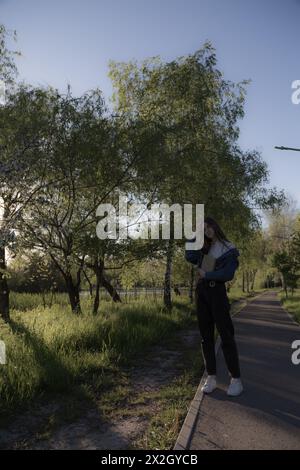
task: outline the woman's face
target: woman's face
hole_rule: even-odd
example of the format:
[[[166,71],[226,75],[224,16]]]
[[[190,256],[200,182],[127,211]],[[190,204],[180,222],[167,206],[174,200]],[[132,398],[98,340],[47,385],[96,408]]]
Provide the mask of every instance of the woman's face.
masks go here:
[[[204,232],[207,237],[211,239],[213,239],[215,235],[215,231],[214,231],[213,227],[212,227],[206,223],[204,223]]]

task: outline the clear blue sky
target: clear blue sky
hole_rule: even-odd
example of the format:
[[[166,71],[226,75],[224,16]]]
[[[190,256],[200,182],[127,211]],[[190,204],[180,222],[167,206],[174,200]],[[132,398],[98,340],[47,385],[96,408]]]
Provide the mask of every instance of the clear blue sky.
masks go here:
[[[300,78],[300,60],[299,56],[300,34],[300,0],[206,0],[35,0],[0,0],[0,22],[8,28],[18,30],[18,47],[24,55],[18,62],[20,77],[33,84],[52,85],[62,90],[70,83],[75,95],[93,87],[101,87],[107,100],[111,93],[111,86],[107,74],[109,60],[124,61],[158,55],[167,60],[193,52],[199,48],[205,40],[210,40],[216,48],[219,68],[224,71],[226,78],[235,81],[251,78],[252,82],[248,89],[245,118],[241,123],[240,146],[245,149],[258,149],[268,164],[270,172],[270,184],[286,190],[300,204],[300,152],[285,152],[274,150],[274,145],[295,146],[300,148],[300,105],[293,105],[291,99],[291,82]]]

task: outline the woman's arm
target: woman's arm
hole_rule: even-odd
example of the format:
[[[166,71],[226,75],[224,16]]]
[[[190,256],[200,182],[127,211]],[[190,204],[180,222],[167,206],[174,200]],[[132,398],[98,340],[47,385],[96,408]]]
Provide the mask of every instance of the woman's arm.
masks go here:
[[[197,265],[199,261],[200,257],[200,250],[186,250],[185,253],[185,259],[189,262],[195,265]]]
[[[185,259],[189,262],[195,265],[198,265],[200,258],[201,254],[201,250],[185,250]],[[193,240],[187,240],[187,242],[194,242],[195,240],[195,238],[191,239]]]
[[[239,261],[238,261],[237,257],[233,257],[229,259],[228,260],[223,268],[214,271],[206,272],[203,279],[212,280],[226,282],[232,280],[234,276],[235,272],[239,265]]]

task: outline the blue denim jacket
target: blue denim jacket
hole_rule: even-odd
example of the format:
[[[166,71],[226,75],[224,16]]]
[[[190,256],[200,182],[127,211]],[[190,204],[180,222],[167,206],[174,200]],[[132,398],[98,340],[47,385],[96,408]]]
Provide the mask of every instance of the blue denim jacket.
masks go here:
[[[204,278],[208,280],[212,280],[222,282],[226,282],[232,280],[234,276],[235,272],[239,265],[238,257],[240,254],[236,247],[230,249],[218,258],[216,260],[215,269],[214,271],[206,272]],[[203,254],[201,250],[185,250],[185,257],[187,261],[200,267],[202,262]]]

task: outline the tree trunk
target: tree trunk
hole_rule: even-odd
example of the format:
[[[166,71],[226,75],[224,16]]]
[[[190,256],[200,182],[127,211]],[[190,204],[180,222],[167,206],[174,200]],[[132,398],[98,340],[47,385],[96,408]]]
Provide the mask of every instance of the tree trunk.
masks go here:
[[[9,314],[9,290],[6,277],[6,266],[5,247],[0,247],[0,315],[5,322],[8,322],[10,317]]]
[[[98,312],[100,301],[100,286],[104,287],[112,298],[113,302],[121,302],[121,299],[117,291],[114,287],[104,275],[104,263],[102,259],[96,258],[92,264],[89,264],[89,266],[94,272],[96,276],[96,287],[94,303],[93,308],[93,313],[95,316]]]
[[[95,316],[98,312],[100,301],[100,294],[101,276],[97,269],[97,272],[95,272],[96,276],[96,288],[94,301],[93,308],[93,313]]]
[[[82,258],[79,269],[77,270],[76,277],[76,284],[74,281],[71,273],[69,268],[65,269],[63,268],[53,254],[50,252],[49,254],[55,265],[61,273],[65,281],[71,307],[73,313],[77,314],[81,314],[80,298],[80,294],[81,274],[83,269],[84,263],[84,257]],[[66,254],[65,258],[67,267],[68,265],[68,259]]]
[[[242,291],[245,292],[245,273],[243,269],[242,276]]]
[[[89,289],[89,291],[91,299],[93,298],[93,288],[92,283],[89,278],[85,270],[83,270],[83,273],[88,283]]]
[[[251,289],[253,292],[254,288],[255,279],[257,271],[257,270],[253,270],[252,274],[252,278]]]
[[[174,249],[175,245],[174,244],[174,240],[170,239],[168,243],[167,258],[167,259],[164,284],[164,305],[166,309],[170,311],[172,308],[171,287],[171,282],[172,268]]]
[[[68,294],[72,311],[72,312],[76,314],[80,314],[81,312],[80,299],[80,294],[79,285],[77,281],[76,285],[73,281],[72,275],[68,273],[64,275]]]
[[[249,292],[249,273],[247,269],[246,274],[246,290],[248,294]]]
[[[102,286],[106,289],[111,296],[114,302],[121,302],[121,299],[117,291],[114,287],[108,280],[109,279],[105,278],[102,274],[102,283],[101,281]]]
[[[287,299],[288,297],[288,290],[287,286],[288,288],[287,283],[285,277],[282,275],[283,282],[285,294],[286,296]]]

